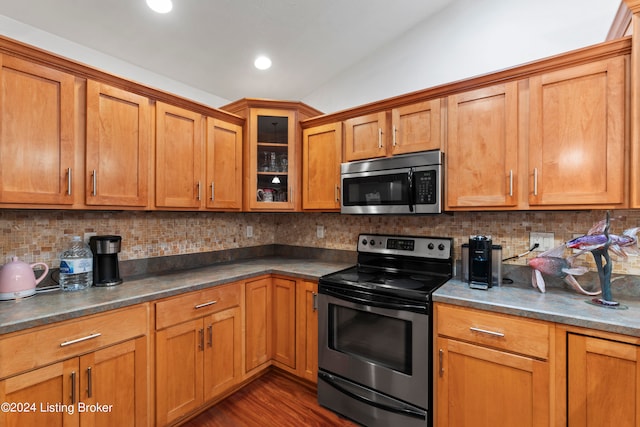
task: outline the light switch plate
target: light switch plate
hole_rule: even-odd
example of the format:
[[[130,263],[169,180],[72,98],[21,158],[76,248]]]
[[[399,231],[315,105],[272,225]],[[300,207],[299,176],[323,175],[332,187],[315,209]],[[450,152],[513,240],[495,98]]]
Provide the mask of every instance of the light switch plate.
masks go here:
[[[538,243],[538,247],[533,250],[536,252],[544,252],[554,248],[554,233],[550,232],[530,232],[530,247],[534,247],[534,244]]]
[[[251,225],[247,225],[246,230],[246,237],[249,238],[253,237],[253,227]]]
[[[320,239],[324,238],[324,232],[325,234],[324,226],[322,225],[317,225],[316,230],[317,238],[321,238]]]

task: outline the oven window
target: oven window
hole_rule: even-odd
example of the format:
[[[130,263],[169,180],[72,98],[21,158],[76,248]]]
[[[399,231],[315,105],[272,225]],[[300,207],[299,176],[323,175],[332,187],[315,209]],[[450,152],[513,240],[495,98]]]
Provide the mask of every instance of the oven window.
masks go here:
[[[344,206],[393,205],[406,205],[409,203],[408,178],[408,173],[397,173],[351,178],[345,178],[343,185],[344,195]]]
[[[412,325],[409,321],[335,305],[329,303],[329,347],[334,350],[410,375],[412,374],[411,354],[412,332]]]

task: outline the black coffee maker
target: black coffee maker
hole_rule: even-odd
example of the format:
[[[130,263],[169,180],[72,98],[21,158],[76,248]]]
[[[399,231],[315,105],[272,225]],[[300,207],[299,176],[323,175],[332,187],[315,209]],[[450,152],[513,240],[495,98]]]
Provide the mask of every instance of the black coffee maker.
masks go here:
[[[109,235],[104,236],[94,236],[90,237],[89,245],[93,254],[93,286],[102,287],[118,285],[123,282],[119,272],[118,254],[121,248],[121,236]]]
[[[484,289],[489,289],[492,285],[492,241],[491,236],[481,236],[478,235],[469,237],[469,265],[468,269],[469,273],[469,285],[471,288]]]

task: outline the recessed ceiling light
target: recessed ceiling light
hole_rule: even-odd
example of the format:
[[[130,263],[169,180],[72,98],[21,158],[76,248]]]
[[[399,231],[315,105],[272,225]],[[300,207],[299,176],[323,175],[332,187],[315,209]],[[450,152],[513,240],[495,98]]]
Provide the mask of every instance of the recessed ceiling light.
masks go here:
[[[254,62],[255,67],[260,70],[265,70],[271,67],[272,63],[272,62],[268,57],[264,56],[258,56]]]
[[[154,11],[158,13],[167,13],[171,11],[172,9],[172,0],[146,0],[147,5]]]

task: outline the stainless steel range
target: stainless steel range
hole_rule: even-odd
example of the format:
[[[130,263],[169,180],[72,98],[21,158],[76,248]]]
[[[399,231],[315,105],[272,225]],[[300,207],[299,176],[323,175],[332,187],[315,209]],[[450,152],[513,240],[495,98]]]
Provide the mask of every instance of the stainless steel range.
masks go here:
[[[453,276],[452,244],[452,238],[373,235],[360,235],[358,243],[358,262],[356,266],[321,277],[319,281],[319,313],[318,400],[321,405],[366,426],[431,426],[431,294]]]

